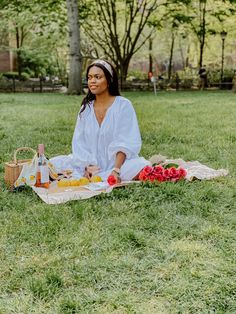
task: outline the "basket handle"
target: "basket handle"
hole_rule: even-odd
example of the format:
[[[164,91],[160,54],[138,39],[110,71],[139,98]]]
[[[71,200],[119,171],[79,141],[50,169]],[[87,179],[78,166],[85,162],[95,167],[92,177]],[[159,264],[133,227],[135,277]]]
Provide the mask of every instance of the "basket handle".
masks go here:
[[[17,163],[17,153],[21,151],[30,151],[34,153],[35,155],[37,152],[35,150],[29,147],[23,147],[16,149],[14,153],[14,157],[13,160],[14,158],[14,162],[17,166],[18,161]]]

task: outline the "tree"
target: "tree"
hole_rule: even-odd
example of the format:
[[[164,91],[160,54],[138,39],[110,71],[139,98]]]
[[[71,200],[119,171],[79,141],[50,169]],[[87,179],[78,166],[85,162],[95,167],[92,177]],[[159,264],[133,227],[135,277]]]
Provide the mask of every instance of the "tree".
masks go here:
[[[78,9],[78,0],[66,0],[67,6],[68,21],[69,29],[69,48],[70,64],[69,81],[68,94],[82,94],[82,60],[80,42],[80,27]]]
[[[109,58],[115,65],[119,73],[122,86],[126,79],[128,71],[129,64],[132,57],[144,44],[152,35],[155,30],[154,27],[149,28],[146,26],[154,26],[159,22],[151,19],[152,13],[160,6],[163,1],[153,0],[95,0],[90,3],[90,14],[91,18],[86,19],[83,24],[84,29],[96,45],[100,46],[107,58]],[[147,32],[143,32],[145,28]]]
[[[15,42],[17,57],[18,71],[20,77],[24,64],[24,56],[28,55],[28,49],[30,55],[33,56],[33,49],[37,50],[38,55],[42,54],[46,55],[49,51],[49,46],[56,50],[55,43],[59,46],[59,43],[65,34],[66,14],[65,15],[64,5],[62,0],[47,0],[42,3],[36,0],[26,0],[22,1],[18,0],[6,1],[8,0],[2,0],[0,3],[0,13],[2,13],[3,18],[0,22],[6,26],[11,37],[15,38]],[[41,44],[47,42],[44,46]]]
[[[183,27],[185,23],[189,23],[191,19],[186,15],[186,12],[185,5],[190,4],[188,3],[192,0],[184,0],[180,1],[176,0],[168,0],[165,4],[165,9],[161,16],[159,16],[159,19],[162,30],[162,32],[164,28],[168,33],[168,37],[166,41],[169,42],[168,38],[169,40],[170,38],[170,47],[167,76],[169,81],[171,78],[172,74],[173,60],[175,43],[176,39],[180,33],[181,32],[183,32]]]
[[[28,2],[27,1],[23,2],[23,3],[18,0],[14,0],[9,3],[8,1],[2,0],[0,9],[2,10],[2,14],[7,22],[9,31],[13,33],[14,33],[16,44],[17,61],[18,67],[18,72],[20,77],[21,75],[22,70],[22,66],[21,47],[22,47],[27,34],[27,24],[31,24],[29,21],[29,15],[31,15],[31,8]]]
[[[164,71],[165,66],[166,76],[170,70],[169,65],[176,64],[180,70],[181,66],[186,67],[190,67],[189,71],[186,69],[190,76],[195,72],[195,67],[198,66],[200,58],[200,44],[196,33],[193,28],[199,32],[198,4],[197,0],[168,0],[161,10],[156,10],[152,15],[152,19],[155,15],[158,21],[161,21],[161,29],[152,36],[153,46],[152,56],[154,61],[154,68],[156,67],[158,71]],[[215,0],[217,1],[208,0],[206,15],[206,34],[203,57],[203,61],[216,68],[220,61],[221,53],[221,42],[220,33],[224,28],[228,33],[226,44],[226,56],[225,60],[227,64],[233,66],[234,62],[234,57],[231,52],[235,50],[235,36],[234,17],[232,14],[236,1],[230,5],[228,1]],[[140,64],[146,63],[149,51],[148,45],[144,45],[132,60],[134,65],[143,69]],[[172,57],[171,52],[172,35],[174,41]],[[173,21],[175,21],[176,27],[172,27]]]
[[[236,12],[234,6],[235,0],[189,0],[183,0],[177,1],[172,0],[176,3],[180,3],[185,5],[188,10],[188,15],[189,19],[186,24],[191,25],[191,28],[199,42],[199,67],[202,67],[203,63],[204,55],[204,51],[206,43],[206,39],[208,35],[214,35],[220,32],[219,26],[224,20]]]
[[[200,47],[200,48],[199,67],[201,68],[203,64],[203,55],[205,43],[206,35],[207,29],[206,31],[207,25],[206,17],[207,9],[207,0],[199,0],[198,3],[198,14],[199,22],[197,28],[192,24],[196,35],[199,41]]]

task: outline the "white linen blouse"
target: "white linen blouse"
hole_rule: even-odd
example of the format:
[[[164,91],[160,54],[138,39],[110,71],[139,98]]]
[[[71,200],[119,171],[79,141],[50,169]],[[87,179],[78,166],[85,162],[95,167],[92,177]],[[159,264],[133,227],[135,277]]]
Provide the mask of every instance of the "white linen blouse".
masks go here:
[[[84,173],[85,167],[91,164],[96,165],[100,167],[100,172],[96,175],[100,175],[105,181],[114,166],[116,155],[120,151],[125,153],[126,157],[125,161],[121,168],[121,180],[130,180],[135,177],[142,168],[150,163],[143,158],[138,156],[141,148],[141,138],[137,119],[135,111],[130,101],[122,96],[117,96],[107,112],[100,126],[98,122],[93,108],[94,102],[87,106],[83,112],[78,114],[77,120],[72,141],[72,154],[68,156],[61,156],[55,157],[50,160],[59,171],[71,169],[73,172],[73,177],[80,178]]]

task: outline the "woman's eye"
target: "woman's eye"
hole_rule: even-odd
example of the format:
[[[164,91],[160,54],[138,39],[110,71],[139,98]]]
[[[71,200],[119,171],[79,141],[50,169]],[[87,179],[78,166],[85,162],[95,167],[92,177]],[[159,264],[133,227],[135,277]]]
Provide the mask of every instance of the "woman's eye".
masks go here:
[[[98,79],[98,80],[102,78],[103,77],[99,75],[95,75],[93,76],[88,76],[88,81],[94,79],[92,78],[97,79]]]

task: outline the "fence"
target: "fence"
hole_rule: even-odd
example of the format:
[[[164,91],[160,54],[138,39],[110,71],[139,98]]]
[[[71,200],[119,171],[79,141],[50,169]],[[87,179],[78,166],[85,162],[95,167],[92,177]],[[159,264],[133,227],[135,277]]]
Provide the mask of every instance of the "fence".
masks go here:
[[[4,79],[6,78],[0,80],[0,92],[53,92],[60,91],[65,84],[68,88],[68,84],[67,80],[64,85],[62,82],[50,80],[49,81],[45,81],[37,79],[32,79],[25,81],[21,81],[14,79]],[[179,80],[171,79],[173,80],[161,79],[157,80],[156,85],[157,90],[167,90],[171,89],[178,90],[194,90],[199,89],[199,82],[190,78],[186,79],[177,79]],[[122,86],[122,90],[141,91],[153,91],[153,85],[150,81],[144,80],[138,81],[128,81]],[[217,89],[230,90],[236,88],[234,87],[235,83],[233,82],[220,82],[218,83],[208,83],[207,89]],[[83,88],[87,88],[87,83],[83,81]]]
[[[10,79],[4,79],[0,80],[0,91],[3,92],[52,92],[57,91],[61,89],[63,85],[60,82],[56,81],[48,80],[50,81],[45,81],[38,79],[32,79],[25,81],[21,81],[17,80],[14,78]]]
[[[169,80],[164,78],[155,80],[156,86],[157,90],[171,90],[169,89],[178,90],[195,90],[200,89],[200,83],[198,78],[192,78],[188,77],[190,78],[173,78]],[[145,80],[137,80],[135,81],[127,81],[124,85],[123,83],[122,89],[135,91],[135,90],[139,91],[144,90],[153,90],[153,84],[151,81]],[[215,89],[230,90],[234,87],[235,83],[233,81],[215,82],[210,82],[210,80],[207,84],[206,89]]]

